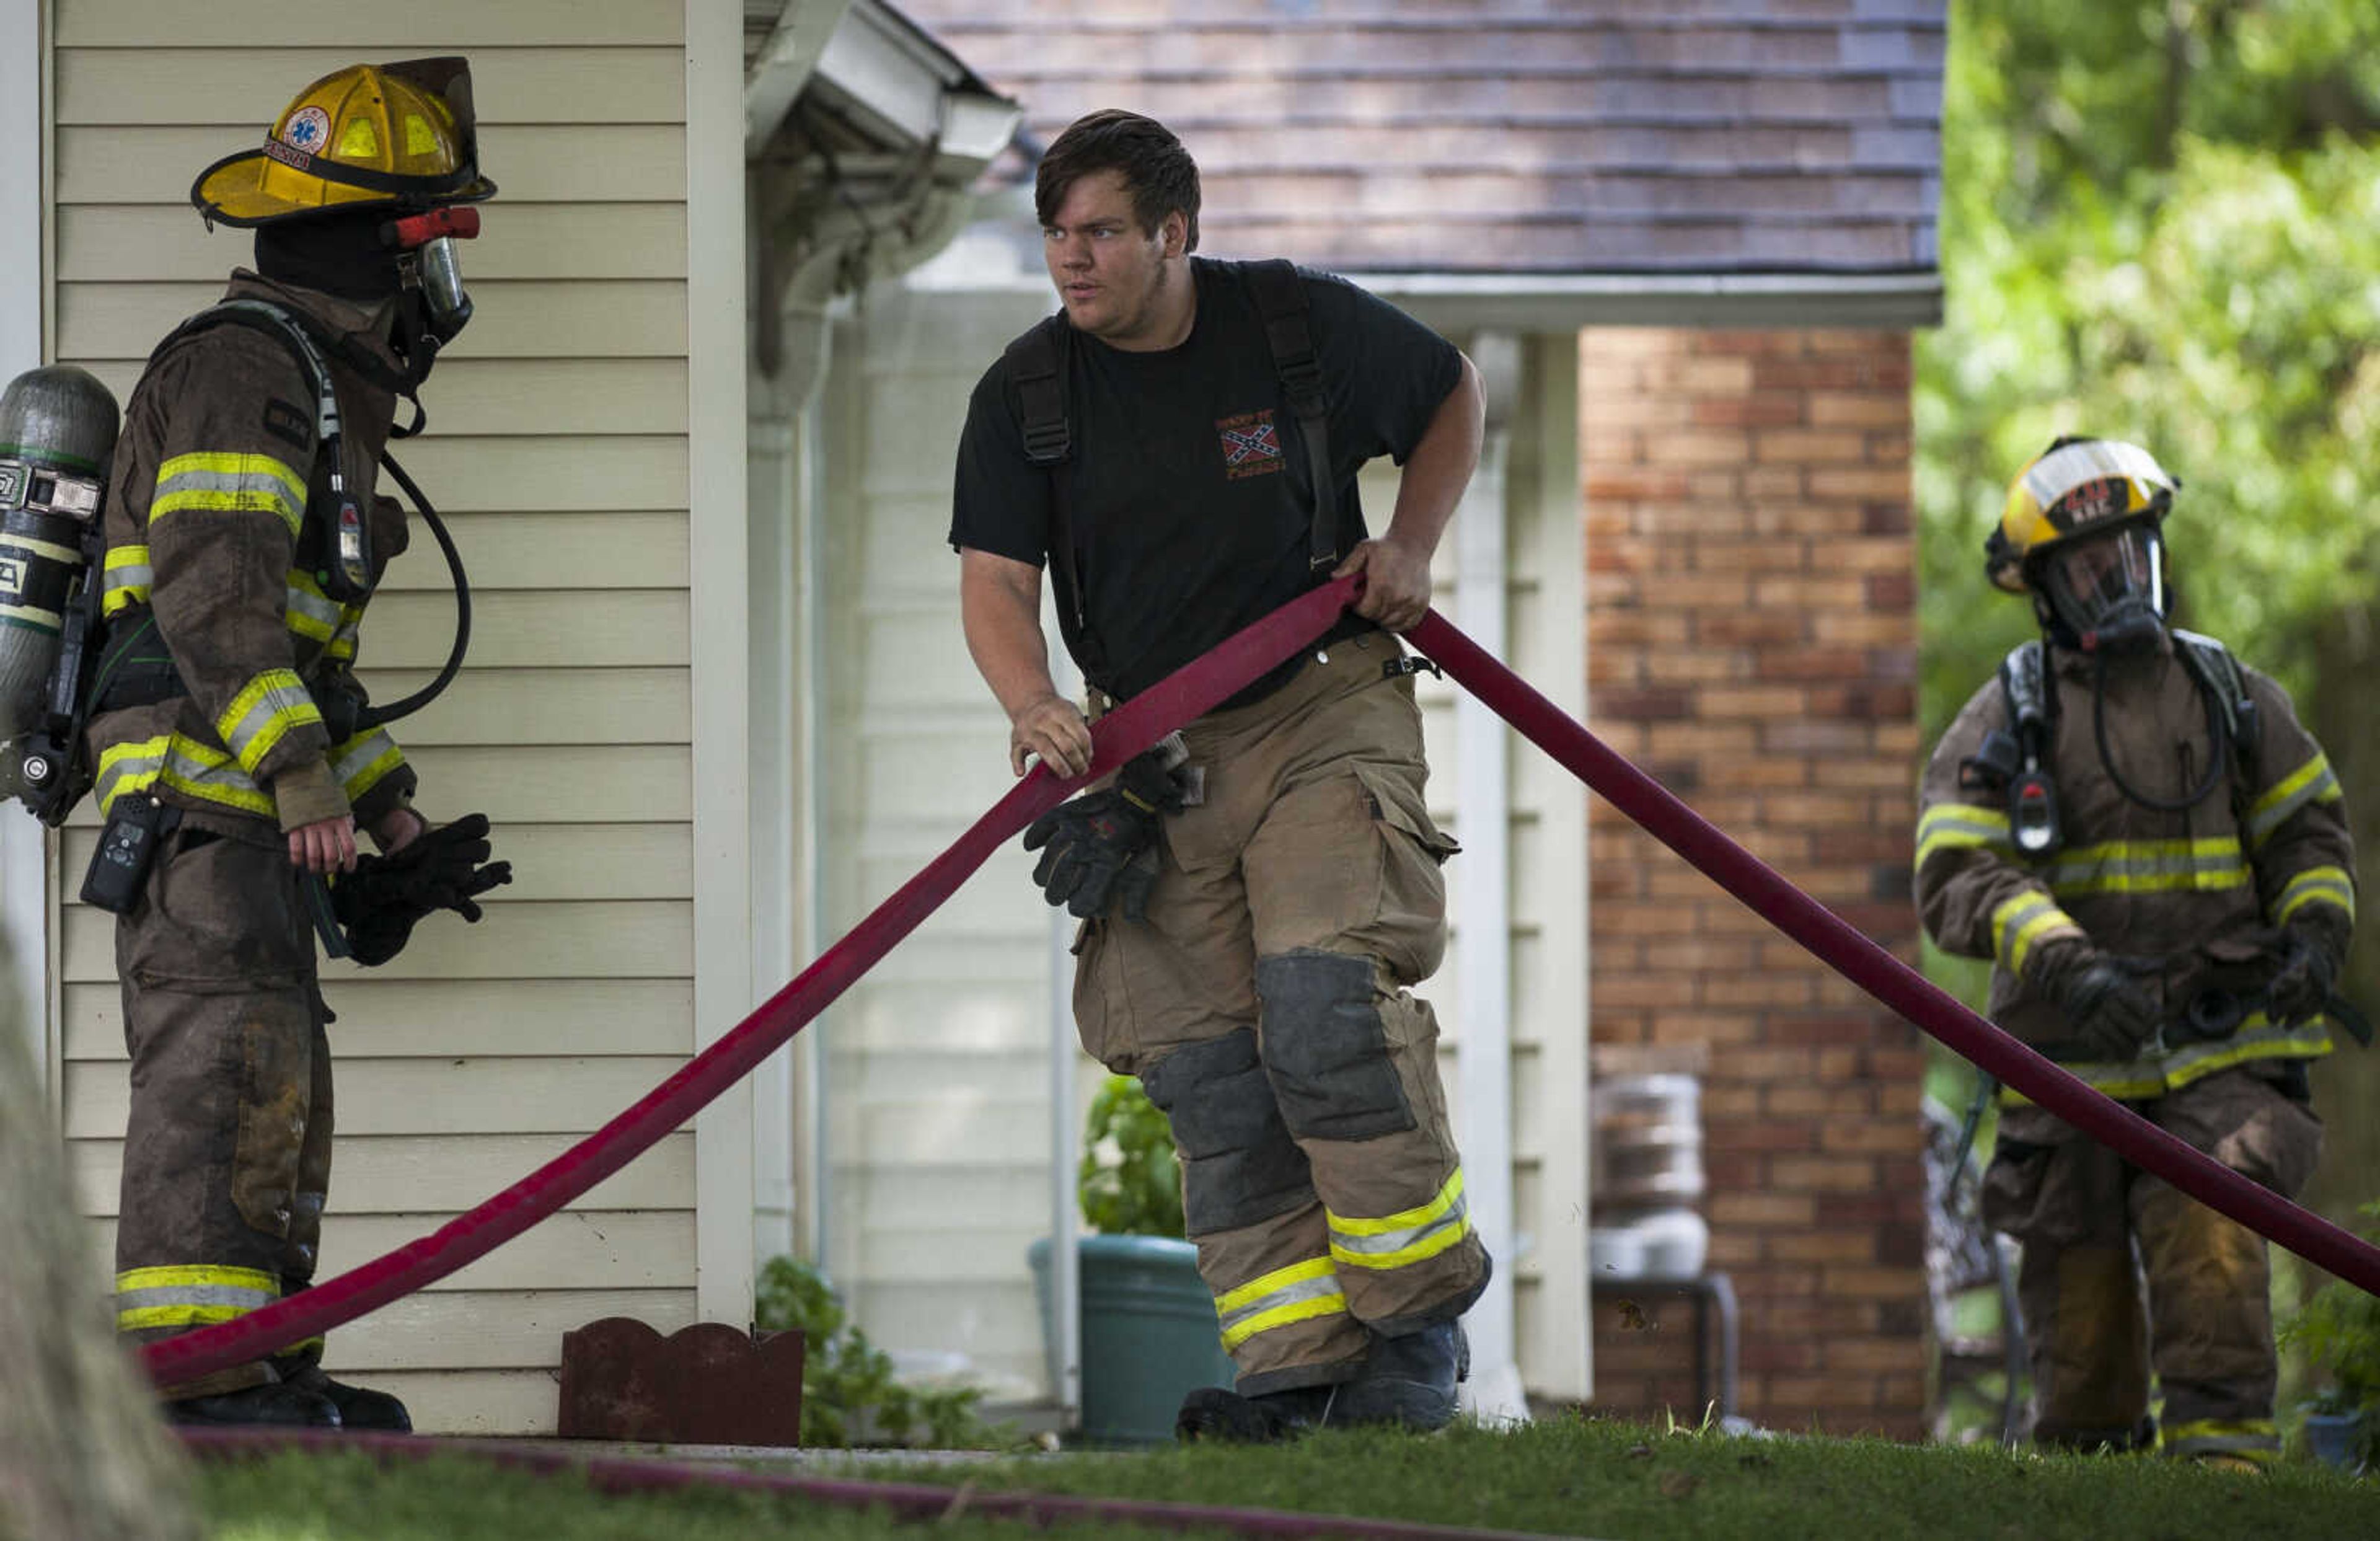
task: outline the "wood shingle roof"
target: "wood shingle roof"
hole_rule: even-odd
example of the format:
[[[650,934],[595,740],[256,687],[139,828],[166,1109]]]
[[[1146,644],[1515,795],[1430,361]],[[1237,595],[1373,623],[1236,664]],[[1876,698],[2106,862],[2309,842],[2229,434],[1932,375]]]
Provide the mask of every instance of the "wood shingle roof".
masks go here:
[[[1227,257],[1281,254],[1341,271],[1471,273],[1914,273],[1934,268],[1946,0],[903,0],[902,9],[1027,111],[1027,133],[1044,144],[1075,117],[1100,106],[1124,106],[1157,116],[1180,135],[1202,167],[1204,250]]]

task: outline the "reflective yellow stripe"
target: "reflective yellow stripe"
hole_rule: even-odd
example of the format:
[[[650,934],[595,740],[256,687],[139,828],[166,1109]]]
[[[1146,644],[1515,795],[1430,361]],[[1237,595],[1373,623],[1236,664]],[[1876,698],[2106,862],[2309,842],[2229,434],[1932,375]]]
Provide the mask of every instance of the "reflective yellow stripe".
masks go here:
[[[1463,1173],[1458,1166],[1436,1196],[1423,1205],[1388,1216],[1374,1218],[1343,1217],[1325,1207],[1332,1258],[1341,1264],[1376,1270],[1394,1269],[1425,1260],[1456,1245],[1472,1229],[1463,1195]]]
[[[118,796],[161,783],[191,797],[270,818],[276,812],[273,798],[257,785],[226,753],[176,733],[112,746],[101,752],[94,778],[94,795],[103,816]]]
[[[2239,840],[2227,836],[2186,841],[2116,842],[2062,851],[2044,874],[2048,887],[2059,898],[2095,892],[2141,892],[2174,891],[2219,892],[2246,886],[2252,880]]]
[[[116,1327],[119,1331],[205,1325],[233,1319],[273,1303],[281,1294],[278,1276],[249,1268],[197,1265],[149,1268],[122,1271],[115,1278]]]
[[[2247,831],[2251,844],[2260,844],[2269,834],[2301,808],[2312,803],[2338,800],[2342,794],[2325,756],[2318,751],[2313,758],[2282,779],[2252,804],[2247,818]]]
[[[2275,925],[2286,922],[2294,912],[2310,904],[2329,904],[2343,910],[2351,923],[2355,914],[2353,879],[2344,868],[2334,866],[2321,866],[2303,870],[2290,879],[2277,900],[2273,918]]]
[[[2061,1067],[2107,1097],[2124,1100],[2139,1100],[2164,1095],[2226,1069],[2261,1059],[2313,1059],[2328,1055],[2335,1050],[2325,1019],[2316,1016],[2286,1027],[2275,1024],[2261,1012],[2251,1013],[2230,1037],[2143,1056],[2127,1062],[2077,1062],[2064,1063]],[[2030,1106],[2031,1099],[2004,1086],[1998,1095],[2000,1107]]]
[[[1232,1350],[1257,1333],[1348,1310],[1344,1293],[1330,1258],[1317,1257],[1277,1269],[1218,1296],[1216,1305],[1222,1346]]]
[[[1336,1291],[1335,1280],[1331,1293],[1292,1303],[1245,1317],[1221,1332],[1220,1343],[1227,1352],[1234,1349],[1254,1335],[1328,1315],[1346,1313],[1348,1307],[1343,1293]]]
[[[2159,1445],[2162,1453],[2172,1456],[2220,1453],[2233,1455],[2262,1463],[2277,1460],[2280,1447],[2277,1425],[2270,1419],[2203,1420],[2177,1425],[2161,1431]]]
[[[129,606],[149,603],[153,581],[150,548],[143,543],[109,548],[103,558],[103,615],[112,617]]]
[[[285,463],[265,455],[235,452],[200,452],[173,457],[160,467],[149,516],[152,524],[172,513],[188,510],[217,512],[266,512],[280,517],[294,540],[300,530],[307,501],[305,479]]]
[[[352,804],[391,771],[406,762],[398,746],[384,730],[374,729],[334,747],[330,755],[331,770]]]
[[[277,1300],[280,1287],[279,1275],[264,1270],[226,1266],[191,1265],[150,1267],[121,1271],[115,1276],[116,1292],[167,1288],[224,1286],[268,1292]]]
[[[1961,804],[1942,804],[1925,809],[1918,821],[1915,866],[1921,868],[1932,855],[1943,851],[1962,848],[1991,848],[2014,852],[2008,814],[2002,811]]]
[[[322,642],[332,638],[343,617],[344,607],[325,596],[312,575],[294,568],[286,575],[285,625],[292,633]]]
[[[254,776],[261,762],[296,726],[322,723],[321,715],[299,676],[290,669],[265,670],[252,678],[214,722],[217,734],[249,775]]]
[[[2029,890],[2011,896],[1994,908],[1991,918],[1994,956],[2021,977],[2032,948],[2046,939],[2069,933],[2082,935],[2082,929],[2049,896]]]

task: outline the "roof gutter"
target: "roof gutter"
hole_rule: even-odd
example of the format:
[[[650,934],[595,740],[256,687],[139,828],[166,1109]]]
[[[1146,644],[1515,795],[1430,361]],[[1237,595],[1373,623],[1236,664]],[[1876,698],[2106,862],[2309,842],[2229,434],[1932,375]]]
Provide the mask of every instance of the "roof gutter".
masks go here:
[[[1938,270],[1879,273],[1350,273],[1349,276],[1443,331],[1489,329],[1548,333],[1610,325],[1748,328],[1843,327],[1904,330],[1939,325],[1943,312],[1943,285]]]

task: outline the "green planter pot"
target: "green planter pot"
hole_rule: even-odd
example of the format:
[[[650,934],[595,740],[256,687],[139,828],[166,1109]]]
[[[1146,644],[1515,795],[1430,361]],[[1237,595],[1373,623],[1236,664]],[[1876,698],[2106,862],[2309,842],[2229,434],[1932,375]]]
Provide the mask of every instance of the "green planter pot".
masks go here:
[[[2304,1432],[2309,1450],[2317,1461],[2329,1466],[2360,1474],[2362,1466],[2359,1456],[2362,1415],[2359,1413],[2338,1414],[2313,1413],[2305,1416]]]
[[[1191,1389],[1232,1385],[1234,1369],[1220,1347],[1213,1299],[1196,1269],[1196,1248],[1186,1241],[1159,1237],[1087,1234],[1077,1238],[1080,1280],[1083,1435],[1095,1442],[1140,1445],[1171,1441],[1180,1403]],[[1048,1239],[1033,1243],[1028,1252],[1040,1304],[1046,1343],[1055,1344]]]

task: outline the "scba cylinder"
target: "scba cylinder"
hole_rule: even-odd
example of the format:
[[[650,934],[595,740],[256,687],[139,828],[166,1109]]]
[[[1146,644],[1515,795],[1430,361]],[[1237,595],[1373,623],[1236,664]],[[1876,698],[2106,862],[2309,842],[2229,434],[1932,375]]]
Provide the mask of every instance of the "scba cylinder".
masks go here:
[[[0,742],[10,741],[39,722],[58,654],[68,604],[79,590],[96,546],[105,480],[121,419],[117,404],[106,386],[84,370],[57,364],[25,371],[0,392]]]

